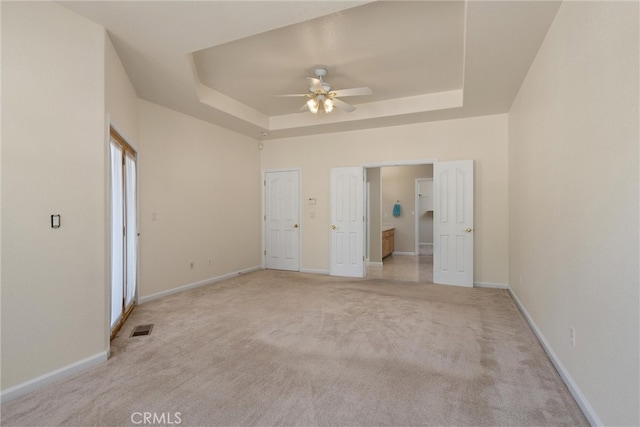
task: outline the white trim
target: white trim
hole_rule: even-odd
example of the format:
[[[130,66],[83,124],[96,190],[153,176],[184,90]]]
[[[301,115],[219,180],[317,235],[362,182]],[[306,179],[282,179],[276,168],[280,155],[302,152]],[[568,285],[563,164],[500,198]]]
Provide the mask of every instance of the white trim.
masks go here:
[[[415,256],[418,255],[414,252],[402,252],[394,251],[393,250],[392,255],[403,256]]]
[[[431,164],[437,163],[439,159],[435,158],[433,159],[426,159],[410,160],[390,161],[374,162],[370,163],[366,163],[362,165],[365,168],[385,167],[390,166],[413,166]]]
[[[98,365],[108,359],[108,351],[103,351],[96,354],[45,374],[2,391],[0,394],[0,402],[4,403],[41,388],[52,383],[70,376],[81,372]]]
[[[522,304],[513,290],[508,286],[508,291],[512,299],[533,331],[545,351],[582,411],[587,419],[591,426],[602,426],[604,425],[577,385],[552,348],[536,324]]]
[[[196,288],[209,285],[214,283],[240,275],[263,269],[261,265],[245,269],[210,278],[182,286],[139,298],[141,304],[142,304],[170,295]]]
[[[383,262],[379,262],[367,261],[367,266],[370,266],[383,267]]]
[[[303,273],[318,274],[327,275],[331,274],[329,270],[319,269],[309,269],[301,268],[300,272]]]
[[[486,288],[499,289],[508,290],[509,286],[506,284],[499,283],[481,282],[475,282],[474,281],[473,286],[479,288]]]

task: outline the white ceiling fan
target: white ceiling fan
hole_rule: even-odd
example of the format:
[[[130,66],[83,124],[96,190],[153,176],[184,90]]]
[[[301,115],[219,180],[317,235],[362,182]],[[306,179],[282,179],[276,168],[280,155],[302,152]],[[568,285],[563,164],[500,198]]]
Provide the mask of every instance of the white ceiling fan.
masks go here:
[[[299,112],[310,111],[316,115],[321,107],[325,113],[331,112],[334,106],[345,111],[350,112],[354,111],[356,107],[345,102],[336,97],[343,97],[365,95],[371,95],[372,91],[369,87],[365,87],[337,90],[333,90],[332,86],[328,83],[323,81],[323,77],[327,75],[327,69],[323,68],[318,68],[314,70],[316,77],[307,77],[310,83],[309,93],[303,94],[293,94],[277,95],[281,97],[304,97],[308,98],[307,102],[299,109]]]

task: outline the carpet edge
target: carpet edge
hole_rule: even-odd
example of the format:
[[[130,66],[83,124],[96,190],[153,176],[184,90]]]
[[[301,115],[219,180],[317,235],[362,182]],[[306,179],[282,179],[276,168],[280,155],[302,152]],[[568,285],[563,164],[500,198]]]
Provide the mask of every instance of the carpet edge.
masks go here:
[[[209,285],[218,282],[240,275],[264,269],[261,265],[259,265],[217,276],[181,286],[138,298],[137,304],[142,304],[167,296],[182,292],[196,288]]]
[[[9,388],[0,392],[0,402],[4,403],[46,386],[50,384],[86,370],[106,361],[109,355],[108,351],[103,351],[94,355],[70,364]]]
[[[593,408],[588,401],[559,358],[521,302],[512,288],[508,287],[508,292],[515,304],[529,325],[541,345],[550,359],[556,370],[566,385],[591,426],[602,426],[604,425]]]

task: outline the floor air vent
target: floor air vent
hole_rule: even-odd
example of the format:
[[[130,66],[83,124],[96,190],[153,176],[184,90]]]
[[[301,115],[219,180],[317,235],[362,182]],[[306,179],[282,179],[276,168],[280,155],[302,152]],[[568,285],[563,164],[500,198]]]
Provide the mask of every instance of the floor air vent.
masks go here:
[[[148,324],[144,325],[140,325],[135,327],[132,332],[130,336],[131,337],[147,335],[150,335],[154,325],[152,324]]]

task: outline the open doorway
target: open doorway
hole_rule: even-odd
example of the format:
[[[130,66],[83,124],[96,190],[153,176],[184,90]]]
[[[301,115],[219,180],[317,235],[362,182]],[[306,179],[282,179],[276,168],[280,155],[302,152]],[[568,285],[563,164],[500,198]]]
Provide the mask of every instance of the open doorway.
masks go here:
[[[366,198],[367,202],[366,239],[366,276],[370,278],[381,278],[429,283],[433,283],[433,206],[430,213],[424,213],[420,205],[420,199],[417,195],[417,180],[429,180],[433,183],[433,160],[418,162],[410,162],[393,165],[366,166]],[[432,243],[428,248],[424,243]]]
[[[433,180],[432,175],[428,178],[417,178],[415,181],[415,207],[416,211],[415,218],[416,225],[415,226],[415,252],[419,255],[433,255],[433,238],[434,216],[433,189]]]

